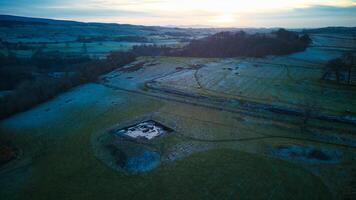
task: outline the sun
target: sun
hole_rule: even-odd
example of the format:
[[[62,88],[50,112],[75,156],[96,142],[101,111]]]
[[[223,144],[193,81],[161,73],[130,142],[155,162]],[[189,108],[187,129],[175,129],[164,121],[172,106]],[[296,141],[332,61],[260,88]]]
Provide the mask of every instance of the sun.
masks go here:
[[[235,23],[235,18],[234,16],[225,14],[226,15],[221,15],[213,18],[211,21],[212,22],[218,24],[224,24],[224,25],[233,23],[234,21]]]

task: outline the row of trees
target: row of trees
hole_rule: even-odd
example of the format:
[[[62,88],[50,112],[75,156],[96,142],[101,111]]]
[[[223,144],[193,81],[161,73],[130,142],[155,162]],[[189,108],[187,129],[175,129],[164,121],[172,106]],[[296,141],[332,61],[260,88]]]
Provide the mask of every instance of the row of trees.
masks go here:
[[[269,55],[282,55],[300,51],[304,51],[311,42],[310,37],[306,34],[301,35],[284,29],[279,30],[271,33],[264,33],[248,34],[242,31],[238,32],[221,32],[205,38],[191,41],[188,45],[182,48],[172,48],[165,46],[148,45],[134,46],[133,52],[139,55],[154,56],[159,56],[163,55],[168,56],[204,57],[238,57],[242,56],[247,57],[261,57]]]
[[[269,55],[282,55],[300,51],[304,51],[306,47],[310,44],[311,40],[308,35],[304,35],[300,36],[296,33],[283,29],[267,34],[264,33],[248,34],[242,31],[234,33],[230,32],[221,32],[203,39],[192,41],[188,46],[174,53],[181,56],[206,57],[238,57],[242,56],[251,57],[261,57]]]
[[[45,53],[39,49],[38,51],[34,52],[33,56],[29,58],[17,58],[15,54],[10,54],[6,56],[0,54],[0,90],[11,90],[15,88],[18,83],[25,81],[30,81],[35,78],[39,74],[43,74],[52,72],[72,70],[76,70],[76,66],[83,63],[86,63],[92,60],[88,56],[76,55],[72,55],[56,52],[51,52]]]
[[[152,45],[135,45],[134,47],[133,45],[132,53],[136,54],[134,55],[145,56],[161,56],[172,55],[171,50],[172,52],[173,48],[169,47],[162,45],[164,46]]]
[[[327,62],[325,66],[325,72],[323,75],[322,79],[327,80],[336,81],[336,83],[352,84],[356,84],[356,74],[353,74],[353,71],[356,70],[356,62],[355,57],[353,53],[350,52],[343,55],[343,56],[339,58],[333,59]]]
[[[148,42],[147,38],[142,36],[129,35],[126,35],[122,36],[111,37],[107,36],[92,36],[88,37],[84,36],[78,36],[77,40],[75,41],[83,43],[98,42],[108,41],[125,42]]]

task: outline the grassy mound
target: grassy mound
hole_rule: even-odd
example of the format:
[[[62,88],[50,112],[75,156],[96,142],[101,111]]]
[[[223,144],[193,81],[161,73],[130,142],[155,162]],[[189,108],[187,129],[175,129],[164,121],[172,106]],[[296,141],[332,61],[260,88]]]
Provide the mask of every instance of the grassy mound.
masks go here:
[[[87,159],[85,164],[82,162],[72,163],[73,165],[65,167],[65,177],[60,170],[63,166],[58,166],[55,172],[51,171],[51,174],[43,173],[40,179],[31,182],[31,187],[27,189],[26,193],[37,199],[139,199],[268,199],[329,199],[329,192],[319,179],[303,170],[289,163],[274,159],[267,158],[237,151],[220,149],[201,153],[197,153],[183,160],[165,164],[151,172],[137,175],[130,175],[119,173],[106,167],[96,160]],[[46,178],[51,175],[50,179]]]

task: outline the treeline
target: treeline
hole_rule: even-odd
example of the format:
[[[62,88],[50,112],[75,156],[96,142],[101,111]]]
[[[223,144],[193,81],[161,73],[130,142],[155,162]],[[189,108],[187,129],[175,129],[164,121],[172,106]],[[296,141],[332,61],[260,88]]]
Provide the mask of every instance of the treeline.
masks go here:
[[[139,56],[165,56],[172,55],[171,50],[172,52],[173,48],[162,45],[135,45],[134,47],[133,45],[132,53]]]
[[[32,70],[31,73],[39,66],[48,64],[49,65],[54,63],[50,61],[51,57],[44,56],[42,60],[39,58],[33,58],[33,60],[26,60],[14,57],[13,58],[3,57],[0,58],[1,70],[12,68],[20,70],[17,73],[13,70],[13,78],[20,82],[20,84],[15,85],[15,82],[8,79],[1,79],[4,88],[8,80],[12,84],[7,84],[7,86],[16,85],[12,90],[10,94],[0,97],[0,120],[18,112],[24,111],[40,103],[47,101],[60,93],[78,85],[96,80],[101,75],[109,72],[117,68],[125,65],[135,60],[136,56],[134,54],[126,52],[115,52],[108,55],[106,59],[94,59],[86,58],[86,60],[77,59],[78,62],[73,62],[73,58],[51,58],[61,60],[60,64],[56,66],[50,66],[58,69],[60,68],[68,70],[62,72],[63,75],[59,77],[54,77],[47,75],[51,70],[44,71],[42,70],[36,72],[37,76],[27,76],[21,80],[21,74],[23,73],[22,69]],[[2,76],[6,76],[9,74],[5,72]],[[20,66],[25,64],[30,66]],[[26,63],[26,61],[29,61],[30,64]],[[7,61],[3,63],[2,61]]]
[[[98,42],[108,41],[125,42],[140,42],[144,43],[149,42],[147,38],[142,36],[136,36],[129,35],[125,36],[117,36],[113,37],[103,36],[93,36],[89,37],[83,36],[79,36],[76,41],[79,42],[85,43]]]
[[[323,80],[336,81],[334,82],[339,83],[351,85],[356,85],[356,60],[355,55],[351,52],[347,53],[345,53],[342,57],[330,60],[326,63],[325,67],[325,71],[322,77]]]
[[[175,37],[188,37],[193,36],[191,34],[184,32],[166,32],[163,34],[161,35],[165,35]]]
[[[115,37],[111,40],[118,42],[143,42],[141,43],[149,42],[147,38],[146,37],[138,36],[119,36]]]
[[[221,32],[205,38],[191,41],[187,46],[180,48],[173,48],[165,46],[147,45],[134,46],[133,52],[140,55],[151,56],[173,56],[196,57],[218,57],[222,58],[229,57],[263,57],[269,55],[284,55],[305,50],[311,42],[310,37],[306,34],[302,34],[301,36],[297,33],[285,30],[286,29],[278,29],[280,30],[269,33],[264,33],[248,34],[242,31],[238,32]]]
[[[269,55],[283,55],[295,52],[304,51],[306,47],[310,44],[311,40],[307,34],[300,36],[296,33],[284,29],[280,29],[271,33],[264,33],[248,34],[242,31],[234,33],[230,32],[221,32],[199,40],[195,40],[181,50],[175,52],[175,54],[180,56],[203,57],[241,57],[239,56],[248,57],[261,57]]]
[[[11,90],[15,88],[19,82],[28,81],[34,80],[38,75],[45,74],[52,72],[78,71],[76,67],[83,63],[91,61],[91,59],[87,56],[76,56],[68,54],[59,53],[59,52],[44,53],[40,51],[36,51],[31,58],[19,58],[12,54],[7,55],[9,56],[0,55],[0,90]]]
[[[28,25],[26,26],[35,25],[48,25],[47,23],[39,22],[35,22],[19,21],[14,21],[0,20],[0,27],[10,27],[21,26]]]
[[[336,34],[351,35],[355,35],[356,33],[356,27],[327,27],[323,28],[307,29],[303,30],[303,33],[323,34]]]

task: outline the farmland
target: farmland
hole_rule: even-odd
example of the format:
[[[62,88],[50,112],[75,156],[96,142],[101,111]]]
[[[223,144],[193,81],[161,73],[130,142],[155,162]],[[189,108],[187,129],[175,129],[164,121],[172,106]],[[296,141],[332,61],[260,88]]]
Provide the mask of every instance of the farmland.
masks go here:
[[[262,58],[200,58],[159,56],[155,57],[141,56],[131,63],[102,76],[96,81],[79,86],[29,110],[15,115],[0,122],[1,139],[12,143],[19,150],[17,158],[0,167],[0,194],[3,199],[169,199],[237,199],[351,199],[355,196],[356,100],[355,86],[337,84],[321,80],[325,63],[329,60],[339,57],[345,52],[356,50],[356,43],[353,37],[341,34],[318,34],[311,34],[312,45],[302,52],[280,56],[270,56]],[[142,138],[135,139],[114,135],[113,131],[132,126],[148,120],[152,120],[169,128],[172,132],[149,140]],[[83,44],[69,41],[76,40],[77,36],[64,35],[59,43],[53,43],[52,39],[40,34],[41,42],[47,43],[44,50],[57,49],[70,52],[79,52]],[[130,49],[133,43],[106,41],[100,43],[87,43],[87,52],[99,57],[117,49]],[[167,44],[185,45],[175,39],[158,39],[151,34],[148,41]],[[35,37],[31,35],[31,42],[21,38],[22,43],[32,42]],[[210,30],[202,34],[194,33],[199,37],[214,31]],[[25,28],[17,34],[22,35],[29,30]],[[143,29],[140,35],[149,35]],[[20,41],[18,36],[10,40]],[[113,33],[104,29],[105,34]],[[143,164],[150,165],[146,169]]]

